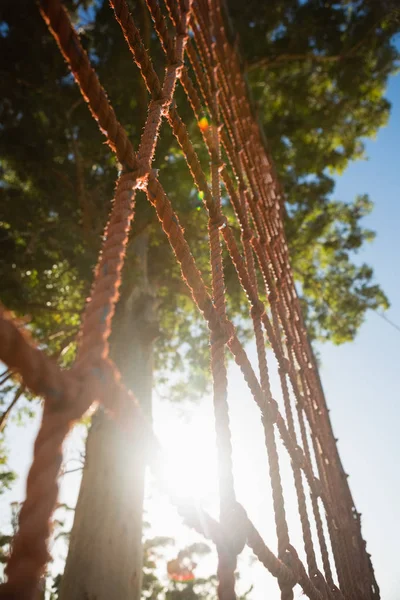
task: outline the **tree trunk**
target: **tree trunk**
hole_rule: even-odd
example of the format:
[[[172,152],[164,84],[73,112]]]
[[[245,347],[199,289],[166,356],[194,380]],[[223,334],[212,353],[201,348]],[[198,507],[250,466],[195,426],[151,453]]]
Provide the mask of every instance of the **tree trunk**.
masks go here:
[[[145,469],[143,450],[138,439],[127,439],[118,425],[107,417],[103,410],[99,409],[93,419],[86,446],[86,458],[64,574],[62,578],[60,600],[139,600],[141,592],[142,572],[142,521]],[[157,327],[155,298],[147,279],[147,234],[140,236],[136,255],[140,257],[142,276],[136,278],[135,287],[126,300],[115,324],[112,342],[113,358],[120,370],[125,384],[134,392],[145,412],[151,417],[152,371],[153,346]]]

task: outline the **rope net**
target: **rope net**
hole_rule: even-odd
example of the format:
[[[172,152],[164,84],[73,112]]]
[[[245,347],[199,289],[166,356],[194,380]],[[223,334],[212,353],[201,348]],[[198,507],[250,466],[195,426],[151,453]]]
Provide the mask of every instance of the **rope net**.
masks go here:
[[[219,600],[234,600],[236,558],[247,544],[269,572],[278,580],[282,600],[292,600],[297,583],[309,599],[376,599],[381,597],[361,534],[360,521],[340,461],[316,364],[309,344],[294,283],[283,226],[281,189],[251,109],[238,55],[229,43],[225,25],[226,16],[218,0],[165,0],[165,12],[156,0],[146,0],[153,24],[165,55],[164,79],[158,77],[125,0],[110,0],[112,10],[149,93],[148,113],[138,149],[134,149],[116,115],[60,0],[41,0],[40,12],[71,70],[92,115],[122,165],[89,300],[83,316],[76,359],[72,369],[62,371],[53,360],[40,351],[3,308],[0,312],[0,359],[20,375],[27,389],[44,398],[44,409],[27,483],[27,495],[19,516],[19,526],[6,569],[7,582],[0,587],[0,598],[34,598],[47,562],[51,515],[56,506],[63,442],[71,427],[95,403],[101,404],[111,416],[125,415],[122,421],[130,435],[145,435],[148,460],[185,522],[215,543],[218,555]],[[144,190],[178,261],[183,279],[209,328],[214,409],[219,469],[220,517],[218,521],[197,507],[181,504],[163,477],[161,449],[134,396],[123,386],[118,370],[109,358],[108,340],[119,291],[121,272],[138,189]],[[232,354],[259,409],[265,436],[278,545],[276,553],[269,549],[235,496],[227,392],[226,348]],[[166,120],[178,142],[207,213],[212,281],[211,294],[200,272],[177,216],[152,166],[162,120]],[[225,245],[249,304],[257,353],[257,368],[251,364],[227,311],[222,254]],[[277,442],[279,436],[290,459],[304,543],[304,564],[292,544],[286,514]],[[204,172],[173,98],[178,82],[185,92],[209,155],[209,178]],[[281,407],[271,393],[266,340],[277,360],[283,402]],[[233,209],[227,219],[221,199],[221,190]],[[323,566],[323,573],[318,568],[317,556]],[[265,289],[260,290],[259,272]]]

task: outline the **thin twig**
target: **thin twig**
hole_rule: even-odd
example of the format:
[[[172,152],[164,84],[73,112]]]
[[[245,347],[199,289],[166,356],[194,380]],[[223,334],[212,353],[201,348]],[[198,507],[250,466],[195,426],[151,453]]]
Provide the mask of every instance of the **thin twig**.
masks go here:
[[[13,399],[5,411],[1,414],[0,419],[0,434],[4,429],[5,427],[9,417],[11,411],[16,404],[19,399],[22,395],[25,389],[25,385],[21,385],[16,392]]]

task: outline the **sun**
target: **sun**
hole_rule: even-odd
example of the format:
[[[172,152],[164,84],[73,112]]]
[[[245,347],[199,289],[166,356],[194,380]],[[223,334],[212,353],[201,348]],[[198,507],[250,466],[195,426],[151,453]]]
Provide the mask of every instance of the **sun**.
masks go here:
[[[163,449],[162,466],[171,491],[184,503],[187,499],[191,504],[205,510],[213,517],[219,521],[219,496],[216,440],[212,398],[207,396],[200,405],[190,405],[182,409],[165,402],[154,402],[154,431]],[[234,456],[234,473],[238,498],[256,517],[259,513],[265,521],[265,511],[272,513],[272,508],[262,491],[254,471],[265,474],[267,467],[263,459],[258,456],[259,450],[255,438],[255,433],[260,433],[260,446],[262,441],[261,432],[255,432],[255,422],[259,418],[256,411],[252,412],[244,402],[240,393],[232,394],[233,405],[231,409]],[[217,571],[217,556],[213,545],[199,534],[186,526],[167,496],[157,491],[157,478],[152,478],[145,510],[145,519],[150,523],[149,536],[167,536],[174,540],[174,546],[166,551],[167,559],[171,560],[176,557],[177,549],[183,549],[198,541],[208,543],[212,552],[206,557],[202,558],[196,570],[196,577],[207,577]],[[253,584],[260,592],[258,596],[254,591],[253,599],[264,597],[266,590],[271,600],[277,600],[279,594],[275,581],[262,566],[250,568],[248,562],[249,550],[240,557],[241,580],[239,584],[244,590]],[[267,519],[267,528],[273,532],[274,528],[273,522]],[[243,451],[236,451],[241,441],[244,445]]]
[[[213,419],[208,406],[201,406],[193,407],[180,416],[179,411],[171,410],[171,406],[166,406],[161,403],[154,412],[155,416],[154,429],[163,449],[162,463],[163,475],[168,482],[169,487],[177,497],[183,500],[187,499],[197,504],[208,508],[216,506],[218,499],[217,458]]]

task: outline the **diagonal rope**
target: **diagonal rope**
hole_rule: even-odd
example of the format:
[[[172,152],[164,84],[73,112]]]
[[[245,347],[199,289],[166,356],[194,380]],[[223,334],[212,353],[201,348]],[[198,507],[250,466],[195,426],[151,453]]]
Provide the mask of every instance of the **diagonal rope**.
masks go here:
[[[310,599],[378,600],[379,591],[361,533],[360,522],[339,457],[315,360],[309,343],[294,282],[283,225],[281,188],[252,111],[238,55],[229,43],[219,0],[165,0],[165,12],[156,0],[146,2],[166,59],[163,81],[158,76],[125,0],[111,0],[111,7],[150,95],[147,115],[137,153],[118,119],[60,0],[40,0],[40,11],[72,72],[91,113],[122,166],[94,278],[91,296],[82,319],[77,360],[71,369],[63,372],[21,332],[1,308],[0,313],[0,359],[13,371],[18,372],[27,388],[45,399],[42,423],[35,445],[33,463],[27,480],[27,497],[20,514],[19,528],[6,569],[8,582],[0,587],[0,598],[21,597],[33,599],[47,561],[51,519],[58,493],[57,479],[62,458],[62,443],[69,430],[94,402],[100,402],[112,416],[118,416],[131,435],[145,436],[150,464],[184,521],[214,542],[218,551],[218,599],[234,600],[236,559],[246,543],[279,583],[282,600],[292,600],[296,583]],[[134,397],[120,382],[120,375],[108,356],[108,340],[118,295],[127,241],[133,216],[136,189],[144,189],[179,264],[183,278],[209,328],[219,480],[220,512],[219,522],[176,496],[165,477],[161,450]],[[276,528],[277,556],[270,550],[235,497],[225,346],[231,352],[258,407],[263,425]],[[175,211],[152,166],[162,123],[164,117],[178,141],[194,182],[203,198],[208,217],[212,295],[207,288]],[[257,354],[258,376],[228,314],[224,278],[223,247],[227,252],[249,305]],[[292,544],[287,518],[277,442],[278,434],[290,459],[302,531],[307,569]],[[186,126],[173,100],[178,80],[186,94],[209,155],[210,169],[204,172]],[[269,369],[269,351],[277,362],[281,392],[280,403],[273,397]],[[224,215],[224,199],[232,206],[234,217]],[[321,507],[327,524],[327,537],[323,525]],[[319,570],[317,557],[321,558],[324,574]]]

